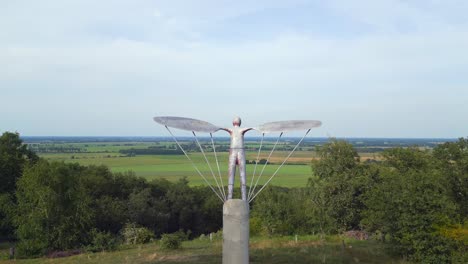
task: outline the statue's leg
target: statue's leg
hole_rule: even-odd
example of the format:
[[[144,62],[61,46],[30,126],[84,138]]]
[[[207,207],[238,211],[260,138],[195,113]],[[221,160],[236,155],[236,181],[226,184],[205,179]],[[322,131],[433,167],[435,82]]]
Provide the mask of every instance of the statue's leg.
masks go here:
[[[236,169],[236,163],[237,155],[236,151],[235,151],[231,149],[230,151],[228,167],[228,198],[226,199],[232,199],[233,195],[233,188],[235,175]]]
[[[245,153],[244,149],[243,149],[238,152],[238,157],[237,155],[238,160],[240,177],[241,185],[241,190],[242,200],[247,201],[246,182],[246,166]]]

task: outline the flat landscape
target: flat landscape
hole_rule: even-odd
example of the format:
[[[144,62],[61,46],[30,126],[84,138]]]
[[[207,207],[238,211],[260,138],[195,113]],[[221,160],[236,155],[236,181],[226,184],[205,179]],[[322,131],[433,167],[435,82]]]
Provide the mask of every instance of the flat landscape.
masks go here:
[[[204,179],[200,177],[188,159],[177,148],[176,144],[169,138],[109,138],[105,137],[97,138],[75,137],[66,138],[56,137],[26,137],[25,142],[42,157],[52,161],[74,162],[84,165],[106,165],[114,172],[133,172],[138,176],[150,180],[158,178],[165,178],[171,181],[175,181],[186,176],[191,186],[205,184]],[[321,138],[308,138],[299,147],[271,181],[273,185],[288,187],[302,187],[306,185],[308,179],[313,176],[311,161],[317,158],[314,147],[328,141],[328,139]],[[259,174],[264,170],[258,184],[264,184],[273,174],[292,149],[299,138],[285,138],[278,143],[266,166],[260,162],[255,170],[255,163],[260,145],[260,138],[246,139],[246,159],[251,163],[246,166],[248,181],[250,181],[254,171],[257,180]],[[446,139],[349,139],[359,152],[362,161],[373,160],[378,160],[380,152],[387,148],[397,146],[411,146],[416,145],[422,148],[430,148],[442,142],[451,141]],[[183,139],[181,143],[184,149],[188,149],[189,156],[210,183],[215,184],[211,171],[198,147],[192,139]],[[217,138],[215,142],[220,171],[224,185],[226,184],[227,164],[229,141],[225,138]],[[214,174],[219,178],[219,174],[211,143],[208,139],[200,140]],[[269,138],[264,141],[258,160],[266,160],[275,144],[276,138]]]

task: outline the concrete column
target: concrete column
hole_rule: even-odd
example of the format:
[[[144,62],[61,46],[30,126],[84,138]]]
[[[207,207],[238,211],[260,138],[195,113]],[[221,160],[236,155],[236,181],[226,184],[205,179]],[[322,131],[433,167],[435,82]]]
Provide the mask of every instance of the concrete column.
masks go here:
[[[249,264],[249,206],[248,202],[238,199],[230,199],[225,202],[223,208],[223,264]]]

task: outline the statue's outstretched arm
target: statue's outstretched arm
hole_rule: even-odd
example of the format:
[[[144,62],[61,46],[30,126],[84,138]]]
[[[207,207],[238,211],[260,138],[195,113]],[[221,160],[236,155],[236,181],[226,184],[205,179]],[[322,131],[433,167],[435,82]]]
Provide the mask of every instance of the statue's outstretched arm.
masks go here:
[[[216,132],[220,130],[222,130],[228,132],[230,134],[231,134],[231,130],[227,128],[220,128],[215,131]]]
[[[244,134],[249,131],[252,130],[256,129],[254,128],[247,128],[243,130],[242,133],[243,134]]]

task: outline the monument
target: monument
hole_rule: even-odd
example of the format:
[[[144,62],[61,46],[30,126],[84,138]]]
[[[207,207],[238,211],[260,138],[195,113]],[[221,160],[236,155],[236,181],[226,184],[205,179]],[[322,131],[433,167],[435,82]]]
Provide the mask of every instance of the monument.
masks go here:
[[[254,128],[241,128],[241,118],[235,117],[233,121],[233,127],[229,128],[223,128],[203,121],[190,118],[166,116],[154,117],[154,121],[164,126],[171,135],[178,146],[190,162],[194,168],[223,203],[223,264],[228,264],[249,263],[249,203],[253,201],[257,196],[270,182],[308,134],[312,128],[321,126],[321,122],[313,120],[302,120],[282,121],[266,123]],[[284,132],[295,131],[298,130],[306,130],[305,134],[290,152],[281,164],[260,189],[256,193],[256,188],[267,164],[277,145]],[[170,129],[175,128],[192,132],[196,142],[205,160],[217,186],[217,191],[210,183],[196,165],[181,145]],[[220,130],[224,130],[230,134],[230,143],[228,169],[228,193],[226,195],[212,134]],[[246,162],[245,157],[244,134],[252,129],[260,132],[262,135],[249,190],[247,193],[246,178]],[[265,134],[275,132],[280,133],[254,185],[254,180],[261,150],[262,148]],[[218,171],[219,181],[213,170],[197,137],[196,132],[209,133]],[[233,199],[233,189],[236,170],[237,166],[239,169],[241,192],[241,199]]]

